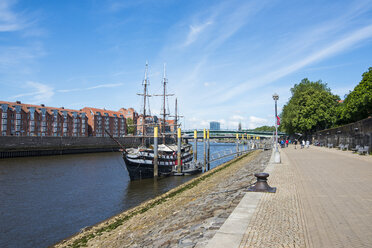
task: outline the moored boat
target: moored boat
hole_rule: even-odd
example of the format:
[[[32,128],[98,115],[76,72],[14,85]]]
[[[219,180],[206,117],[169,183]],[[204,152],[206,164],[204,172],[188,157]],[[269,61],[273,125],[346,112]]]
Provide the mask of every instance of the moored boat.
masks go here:
[[[123,157],[131,180],[136,180],[148,178],[152,178],[154,175],[154,151],[152,147],[147,148],[145,147],[140,147],[138,148],[129,148],[123,153]],[[167,176],[172,175],[177,168],[177,145],[165,145],[163,144],[158,146],[158,172],[159,176]],[[192,161],[193,157],[192,150],[192,146],[189,144],[183,144],[181,147],[181,165],[186,165]]]

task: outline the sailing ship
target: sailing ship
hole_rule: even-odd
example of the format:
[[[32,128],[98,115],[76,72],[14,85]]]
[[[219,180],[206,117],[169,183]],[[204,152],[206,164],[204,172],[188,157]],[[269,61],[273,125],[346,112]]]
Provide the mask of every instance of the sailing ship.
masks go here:
[[[177,164],[177,152],[178,148],[176,144],[166,144],[166,118],[168,114],[166,112],[166,97],[172,95],[166,93],[166,86],[167,82],[165,70],[165,66],[164,66],[163,89],[163,94],[157,96],[163,96],[163,102],[162,123],[161,127],[163,144],[158,145],[158,176],[183,175],[195,174],[202,171],[202,165],[194,161],[193,160],[192,144],[181,144],[181,161],[180,165]],[[147,128],[157,125],[151,121],[145,121],[148,119],[152,119],[152,115],[146,115],[146,104],[149,96],[148,89],[149,84],[148,77],[148,65],[146,62],[145,75],[142,85],[144,89],[142,94],[137,94],[143,97],[143,117],[141,125],[142,135],[142,144],[137,148],[123,149],[123,157],[131,180],[136,180],[154,177],[154,150],[152,146],[146,146],[145,140],[147,132]],[[174,129],[178,126],[177,103],[176,105],[176,109]],[[177,173],[178,165],[181,166],[181,173]]]

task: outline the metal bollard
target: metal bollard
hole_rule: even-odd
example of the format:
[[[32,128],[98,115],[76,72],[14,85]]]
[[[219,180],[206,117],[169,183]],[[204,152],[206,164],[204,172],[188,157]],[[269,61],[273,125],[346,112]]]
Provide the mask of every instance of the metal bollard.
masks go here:
[[[256,173],[255,176],[257,179],[256,183],[253,186],[249,187],[248,191],[253,192],[262,192],[275,193],[276,191],[276,187],[270,187],[267,182],[267,177],[269,177],[269,174],[267,173]]]

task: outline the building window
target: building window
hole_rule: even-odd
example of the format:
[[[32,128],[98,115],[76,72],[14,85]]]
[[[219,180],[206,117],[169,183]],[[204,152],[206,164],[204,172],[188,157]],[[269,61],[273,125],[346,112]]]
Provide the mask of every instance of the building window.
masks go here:
[[[2,113],[2,118],[5,119],[7,118],[7,113]]]

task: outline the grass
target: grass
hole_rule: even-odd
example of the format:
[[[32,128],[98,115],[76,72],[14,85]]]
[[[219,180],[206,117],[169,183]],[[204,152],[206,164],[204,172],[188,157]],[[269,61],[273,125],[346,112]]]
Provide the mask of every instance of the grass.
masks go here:
[[[155,200],[151,200],[145,205],[141,208],[131,212],[124,216],[116,217],[114,222],[97,230],[92,233],[87,234],[80,238],[76,240],[70,245],[67,247],[77,248],[82,247],[86,247],[88,241],[93,238],[101,235],[105,232],[109,232],[115,229],[120,226],[126,221],[139,214],[145,213],[150,209],[165,202],[178,195],[185,191],[193,188],[202,182],[216,173],[231,166],[233,164],[239,161],[252,153],[251,152],[239,157],[219,166],[189,182],[180,186],[177,190],[172,190]]]

